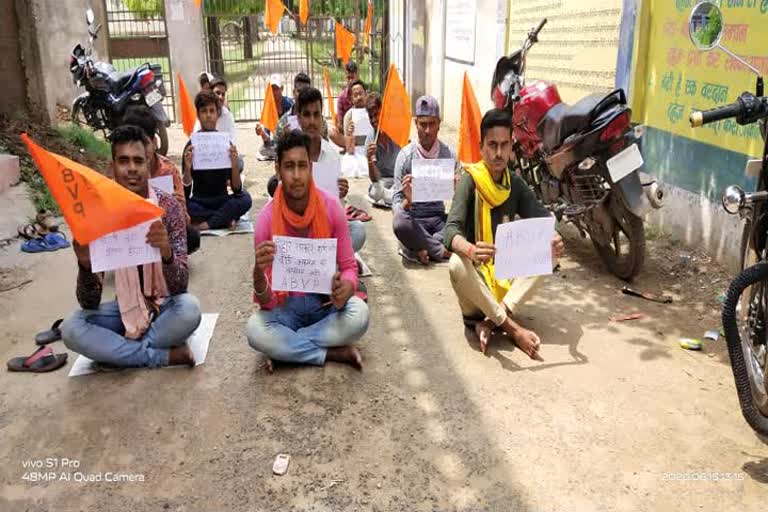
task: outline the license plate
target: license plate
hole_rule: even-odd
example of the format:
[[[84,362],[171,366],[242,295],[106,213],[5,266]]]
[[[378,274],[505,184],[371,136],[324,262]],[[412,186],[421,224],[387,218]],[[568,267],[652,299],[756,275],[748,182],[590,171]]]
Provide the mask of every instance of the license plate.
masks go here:
[[[632,145],[613,157],[607,161],[607,165],[612,181],[616,183],[641,167],[644,163],[640,150],[636,144]]]
[[[145,95],[145,101],[150,108],[162,100],[162,95],[158,91],[154,90]]]

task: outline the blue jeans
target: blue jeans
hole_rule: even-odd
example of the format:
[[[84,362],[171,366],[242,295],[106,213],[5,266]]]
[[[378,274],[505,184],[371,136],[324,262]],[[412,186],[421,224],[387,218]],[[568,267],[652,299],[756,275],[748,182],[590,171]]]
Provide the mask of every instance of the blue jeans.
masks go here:
[[[332,306],[321,307],[325,296],[309,294],[301,296],[289,296],[283,305],[272,310],[261,310],[254,313],[249,320],[246,333],[249,345],[273,360],[303,364],[324,365],[328,348],[346,346],[360,339],[368,329],[369,311],[367,305],[359,298],[353,296],[341,311]]]
[[[366,234],[366,228],[364,223],[360,221],[348,221],[348,226],[350,231],[350,235],[353,248],[353,251],[356,253],[360,251],[363,247],[365,243],[367,235]]]
[[[124,337],[125,330],[116,301],[101,304],[98,310],[78,310],[65,320],[61,327],[63,341],[67,348],[95,361],[121,367],[149,367],[153,368],[167,366],[170,348],[182,345],[197,328],[201,320],[199,301],[192,294],[180,294],[166,299],[161,307],[158,315],[142,338],[137,340],[131,340]]]

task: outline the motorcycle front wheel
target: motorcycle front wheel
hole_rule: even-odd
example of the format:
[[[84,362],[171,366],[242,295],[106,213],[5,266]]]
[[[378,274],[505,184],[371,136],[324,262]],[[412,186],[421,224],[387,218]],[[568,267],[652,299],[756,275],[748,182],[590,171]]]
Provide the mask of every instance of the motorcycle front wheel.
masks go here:
[[[722,321],[739,401],[743,416],[750,426],[760,435],[768,437],[768,391],[766,387],[766,366],[768,362],[768,352],[766,348],[766,312],[768,308],[768,262],[763,261],[743,270],[733,281],[728,289],[722,310]]]
[[[611,198],[610,213],[613,218],[613,231],[607,244],[602,244],[593,237],[591,237],[594,246],[599,256],[613,274],[623,280],[629,281],[639,273],[644,263],[645,251],[645,240],[643,220],[630,212],[621,200],[615,196]]]

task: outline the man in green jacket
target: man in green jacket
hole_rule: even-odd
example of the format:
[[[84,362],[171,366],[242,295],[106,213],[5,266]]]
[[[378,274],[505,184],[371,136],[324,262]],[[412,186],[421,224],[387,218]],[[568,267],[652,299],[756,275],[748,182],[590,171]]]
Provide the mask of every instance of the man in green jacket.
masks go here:
[[[501,328],[523,352],[533,359],[537,359],[540,345],[539,337],[533,332],[522,327],[512,319],[516,307],[533,288],[537,278],[518,278],[511,281],[495,279],[493,262],[496,250],[493,238],[498,225],[515,220],[517,216],[523,218],[546,217],[551,215],[537,199],[526,183],[506,168],[512,149],[511,117],[506,111],[494,109],[486,113],[481,123],[481,162],[466,167],[458,184],[447,221],[444,239],[445,247],[452,252],[449,270],[452,285],[457,296],[466,325],[473,325],[484,354],[494,328]],[[556,260],[562,255],[564,247],[561,237],[555,233],[552,243],[553,256]]]

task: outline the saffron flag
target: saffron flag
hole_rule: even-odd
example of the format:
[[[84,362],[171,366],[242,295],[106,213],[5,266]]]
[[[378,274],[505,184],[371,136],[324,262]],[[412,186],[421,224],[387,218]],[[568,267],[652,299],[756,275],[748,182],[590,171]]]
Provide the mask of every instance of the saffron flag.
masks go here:
[[[330,82],[328,70],[327,68],[324,68],[324,79],[326,91],[326,96],[328,101],[330,116],[334,123],[336,122],[336,114]]]
[[[480,151],[480,146],[481,136],[480,129],[482,117],[475,94],[466,72],[464,73],[462,97],[458,149],[458,158],[460,162],[469,163],[478,163],[482,158]]]
[[[265,24],[269,29],[272,34],[278,34],[280,21],[285,11],[285,6],[281,0],[266,0],[265,9]]]
[[[345,65],[349,62],[355,42],[355,38],[354,34],[344,27],[340,21],[336,21],[335,26],[336,50],[337,55]]]
[[[135,226],[143,222],[163,216],[164,210],[108,178],[85,166],[54,153],[49,152],[32,141],[25,133],[21,136],[54,198],[61,210],[66,221],[78,243],[84,245],[110,233]]]
[[[190,136],[194,128],[196,121],[196,111],[192,100],[189,94],[181,74],[179,72],[177,75],[181,116],[183,130],[186,135]]]
[[[279,119],[274,94],[272,90],[271,84],[267,81],[265,98],[260,121],[262,125],[274,133],[276,132]]]
[[[397,144],[402,148],[408,143],[410,137],[411,119],[411,102],[407,91],[400,77],[394,64],[391,64],[389,71],[382,101],[382,106],[379,121],[379,129],[384,132]]]
[[[197,8],[201,8],[202,4],[202,1],[204,0],[195,0],[195,3]]]
[[[367,48],[369,45],[369,41],[372,28],[373,12],[373,4],[372,0],[368,0],[368,6],[367,15],[364,27],[363,38],[363,47]]]
[[[309,0],[301,0],[299,8],[299,17],[302,24],[306,26],[309,15]]]

